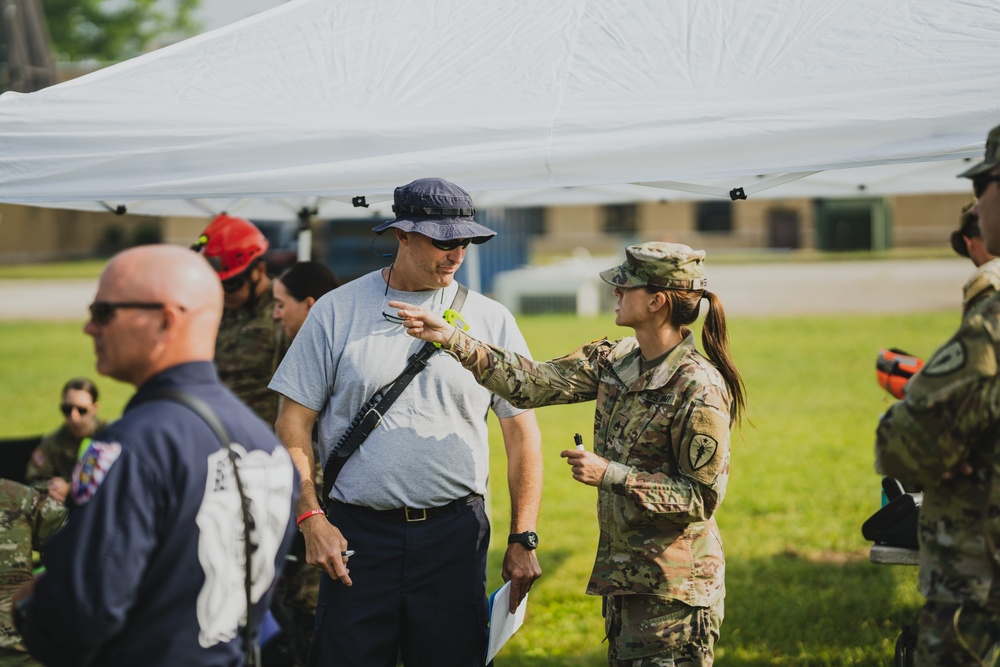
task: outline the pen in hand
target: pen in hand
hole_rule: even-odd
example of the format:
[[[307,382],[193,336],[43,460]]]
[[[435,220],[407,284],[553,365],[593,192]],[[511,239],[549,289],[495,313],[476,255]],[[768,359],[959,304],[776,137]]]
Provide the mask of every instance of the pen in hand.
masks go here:
[[[577,433],[574,436],[575,448],[579,451],[584,451],[585,449],[582,438],[581,434]]]

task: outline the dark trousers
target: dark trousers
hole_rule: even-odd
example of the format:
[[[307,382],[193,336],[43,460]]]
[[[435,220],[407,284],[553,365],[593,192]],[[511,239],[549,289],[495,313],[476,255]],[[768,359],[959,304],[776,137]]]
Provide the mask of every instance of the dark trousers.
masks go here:
[[[307,662],[312,667],[394,667],[400,655],[406,667],[482,667],[487,639],[486,563],[490,529],[481,497],[443,516],[416,522],[334,502],[330,518],[349,542],[348,548],[356,552],[347,563],[353,585],[348,587],[324,574],[321,582],[315,628]]]

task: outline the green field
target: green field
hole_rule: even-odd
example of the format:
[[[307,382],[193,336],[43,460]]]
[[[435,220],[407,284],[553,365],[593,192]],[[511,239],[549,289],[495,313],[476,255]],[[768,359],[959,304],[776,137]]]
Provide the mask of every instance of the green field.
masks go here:
[[[727,610],[716,660],[720,666],[781,665],[889,665],[900,625],[913,622],[921,600],[916,590],[916,569],[870,565],[859,525],[879,506],[880,482],[872,467],[873,429],[890,399],[874,382],[874,360],[880,347],[896,346],[925,357],[952,332],[959,318],[956,312],[877,316],[731,318],[734,356],[747,382],[750,421],[734,438],[729,492],[718,516],[728,556]],[[502,651],[497,664],[543,667],[606,665],[600,600],[584,595],[596,545],[595,489],[574,482],[558,452],[571,445],[573,433],[582,432],[590,448],[593,404],[539,409],[538,416],[545,442],[545,488],[539,525],[542,578],[532,589],[526,624]],[[70,375],[94,373],[90,340],[80,332],[81,324],[4,323],[0,323],[0,399],[6,407],[0,425],[0,438],[38,433],[58,424],[58,388]],[[567,316],[519,317],[525,335],[538,359],[558,356],[593,338],[622,336],[610,316],[586,319]],[[493,511],[496,536],[506,535],[508,514],[503,446],[493,422]],[[99,377],[104,416],[117,416],[131,392],[128,387]],[[502,538],[491,552],[490,588],[499,585]]]

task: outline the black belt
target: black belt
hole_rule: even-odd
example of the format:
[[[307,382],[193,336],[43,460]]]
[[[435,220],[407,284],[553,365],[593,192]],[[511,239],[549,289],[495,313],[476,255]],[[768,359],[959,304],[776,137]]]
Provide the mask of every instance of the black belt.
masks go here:
[[[478,494],[470,494],[438,507],[426,508],[415,508],[407,507],[379,510],[362,506],[336,502],[349,508],[361,510],[387,517],[403,519],[407,522],[417,522],[440,517],[451,513],[461,507],[472,503],[484,497]]]

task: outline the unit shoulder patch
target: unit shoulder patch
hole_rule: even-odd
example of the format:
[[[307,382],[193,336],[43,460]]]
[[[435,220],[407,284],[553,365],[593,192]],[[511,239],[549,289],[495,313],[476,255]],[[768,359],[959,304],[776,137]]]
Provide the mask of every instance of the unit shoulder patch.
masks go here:
[[[82,505],[89,501],[97,491],[112,466],[117,460],[121,453],[121,445],[116,442],[102,442],[96,441],[91,443],[74,469],[71,490],[72,495],[77,505]]]
[[[41,448],[36,448],[31,455],[31,459],[35,466],[39,468],[42,468],[46,466],[48,462],[46,455]]]
[[[702,434],[697,434],[693,436],[690,446],[688,449],[688,456],[690,465],[692,470],[698,470],[708,464],[714,457],[718,449],[718,443],[715,439],[708,435]]]
[[[964,343],[960,340],[953,340],[940,349],[929,361],[923,369],[923,375],[930,377],[940,377],[948,375],[964,368],[967,362],[967,353]]]

